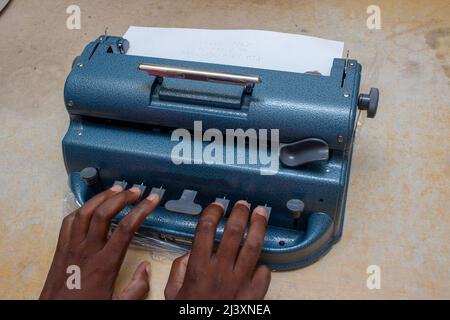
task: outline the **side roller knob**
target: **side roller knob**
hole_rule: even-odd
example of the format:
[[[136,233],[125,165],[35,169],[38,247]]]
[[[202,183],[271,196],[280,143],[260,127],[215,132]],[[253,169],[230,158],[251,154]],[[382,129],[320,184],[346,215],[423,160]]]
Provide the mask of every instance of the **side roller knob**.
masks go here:
[[[367,94],[361,93],[358,98],[358,106],[360,110],[367,110],[367,117],[370,118],[374,118],[376,114],[378,105],[379,97],[379,90],[376,88],[371,88],[369,94]]]

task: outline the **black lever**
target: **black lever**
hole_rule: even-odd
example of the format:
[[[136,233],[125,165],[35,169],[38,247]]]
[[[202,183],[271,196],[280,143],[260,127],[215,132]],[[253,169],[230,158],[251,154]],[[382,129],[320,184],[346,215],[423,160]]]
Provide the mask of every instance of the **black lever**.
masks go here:
[[[328,144],[324,141],[320,139],[314,138],[309,138],[288,144],[281,145],[280,150],[279,159],[282,164],[288,167],[296,167],[308,163],[317,161],[328,160],[329,156],[329,148]]]

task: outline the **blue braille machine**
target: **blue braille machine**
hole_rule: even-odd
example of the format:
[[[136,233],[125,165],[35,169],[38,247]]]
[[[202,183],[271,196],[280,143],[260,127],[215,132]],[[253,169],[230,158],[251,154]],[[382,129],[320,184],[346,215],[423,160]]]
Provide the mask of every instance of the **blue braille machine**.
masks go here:
[[[299,268],[312,263],[327,253],[342,235],[346,197],[358,111],[365,110],[370,118],[375,117],[378,101],[378,89],[372,88],[369,94],[359,94],[361,66],[356,60],[335,58],[329,77],[314,73],[298,73],[127,55],[128,42],[125,38],[105,35],[88,44],[80,56],[75,59],[64,89],[65,104],[70,117],[70,125],[62,143],[65,164],[69,177],[69,184],[77,202],[81,205],[93,195],[109,187],[116,181],[139,185],[146,195],[150,192],[157,192],[163,197],[160,205],[147,219],[141,229],[144,234],[188,247],[193,238],[201,210],[216,199],[230,205],[217,230],[217,241],[221,238],[224,225],[234,202],[246,198],[252,206],[265,205],[271,211],[261,261],[276,270]],[[194,121],[202,121],[203,129],[215,128],[225,133],[225,129],[279,129],[279,171],[273,175],[262,175],[258,164],[174,164],[171,158],[172,149],[179,141],[171,141],[171,132],[179,127],[193,130]],[[133,207],[129,206],[116,217],[117,222]],[[246,148],[246,155],[257,150]]]

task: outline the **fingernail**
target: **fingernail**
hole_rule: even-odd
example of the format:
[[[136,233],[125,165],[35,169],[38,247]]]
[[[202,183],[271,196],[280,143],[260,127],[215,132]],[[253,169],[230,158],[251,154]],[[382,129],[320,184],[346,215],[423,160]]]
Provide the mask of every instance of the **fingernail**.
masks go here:
[[[258,214],[262,216],[267,220],[268,218],[268,213],[266,209],[267,208],[261,207],[263,206],[259,206],[257,207],[253,210],[253,214]]]
[[[212,204],[218,205],[219,206],[223,209],[224,209],[224,205],[222,203],[218,202],[213,202]]]
[[[239,204],[246,206],[249,210],[250,208],[250,204],[245,200],[240,200],[236,202],[235,205],[235,206]]]
[[[117,184],[113,185],[110,189],[111,191],[118,192],[123,191],[123,189],[121,185]]]
[[[137,187],[133,187],[129,189],[130,192],[140,194],[141,192],[141,190]]]
[[[159,195],[155,193],[151,193],[147,198],[148,200],[153,202],[154,201],[159,201],[160,198]]]
[[[151,264],[149,263],[147,263],[146,268],[147,275],[150,276],[151,272]]]

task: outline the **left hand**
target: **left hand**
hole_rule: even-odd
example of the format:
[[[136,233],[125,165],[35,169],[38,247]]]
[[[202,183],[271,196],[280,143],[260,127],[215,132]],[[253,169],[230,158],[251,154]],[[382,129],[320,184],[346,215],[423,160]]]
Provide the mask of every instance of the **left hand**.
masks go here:
[[[109,189],[96,195],[83,206],[64,218],[52,264],[39,299],[144,299],[149,291],[150,266],[148,262],[143,262],[139,265],[126,289],[118,295],[114,295],[114,286],[128,247],[134,234],[145,219],[157,206],[160,199],[156,194],[152,194],[135,206],[127,216],[122,219],[109,239],[107,237],[112,219],[126,206],[135,202],[140,197],[140,190],[136,187],[124,191],[121,186],[115,185]],[[80,272],[80,288],[69,289],[68,280],[71,275],[67,273],[69,266],[75,266]]]

